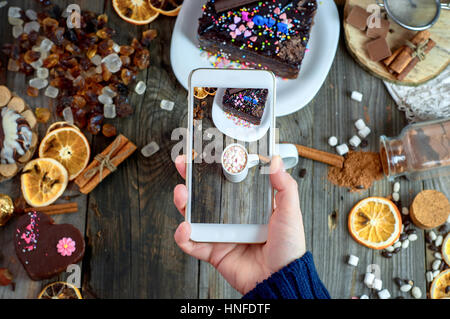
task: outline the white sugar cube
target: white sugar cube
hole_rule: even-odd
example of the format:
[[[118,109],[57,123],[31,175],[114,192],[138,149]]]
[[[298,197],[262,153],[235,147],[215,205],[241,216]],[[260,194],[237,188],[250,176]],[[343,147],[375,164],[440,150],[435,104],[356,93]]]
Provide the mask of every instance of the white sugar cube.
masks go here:
[[[161,100],[160,107],[165,110],[170,111],[172,111],[174,107],[175,103],[171,101],[165,100]]]
[[[48,84],[48,80],[39,78],[34,78],[29,80],[29,85],[34,88],[39,89],[45,88]]]
[[[366,138],[371,132],[370,128],[366,126],[365,127],[359,130],[358,131],[359,136],[362,138]]]
[[[113,102],[112,98],[110,96],[103,94],[102,94],[98,96],[98,101],[103,104],[105,105],[108,104],[112,104]]]
[[[337,145],[338,141],[338,140],[335,136],[331,136],[330,138],[329,136],[328,143],[329,145],[333,147]]]
[[[24,25],[24,32],[28,34],[30,34],[31,31],[34,31],[39,32],[40,26],[40,24],[36,21],[32,21],[27,23]]]
[[[18,38],[24,31],[23,26],[21,25],[16,25],[14,26],[13,26],[12,30],[12,34],[14,38]]]
[[[41,67],[36,70],[36,74],[38,78],[44,79],[48,78],[49,74],[49,70],[47,68],[43,68]]]
[[[156,153],[158,150],[159,152],[159,146],[156,142],[152,141],[152,142],[144,146],[141,150],[142,155],[145,157],[149,157]]]
[[[38,68],[42,67],[43,63],[43,60],[41,59],[39,59],[29,64],[33,67],[33,68],[37,70]]]
[[[59,93],[59,89],[52,86],[48,86],[45,91],[44,94],[46,96],[51,98],[55,98],[57,97]]]
[[[21,10],[23,10],[19,7],[11,6],[8,10],[8,17],[20,18],[21,16]]]
[[[391,296],[390,292],[386,289],[384,289],[380,291],[379,290],[378,295],[380,299],[389,299]]]
[[[107,118],[115,118],[116,116],[116,106],[113,104],[105,104],[104,107],[104,117]]]
[[[373,273],[366,273],[364,279],[364,283],[368,288],[372,288],[373,286],[374,281],[376,277],[375,276]]]
[[[353,91],[351,94],[351,98],[356,101],[360,102],[362,101],[362,97],[363,97],[362,93],[361,93],[357,91]]]
[[[336,147],[336,151],[337,151],[340,156],[341,154],[341,156],[346,154],[347,152],[348,154],[349,149],[347,145],[348,144],[341,144]]]
[[[104,86],[102,90],[102,94],[110,97],[113,98],[118,94],[108,86]]]
[[[380,291],[382,288],[382,280],[381,280],[377,278],[375,279],[374,280],[373,285],[372,287],[378,291]]]
[[[31,9],[27,9],[25,12],[26,16],[31,20],[37,20],[37,15],[36,11],[35,11]]]
[[[136,84],[135,88],[135,92],[140,95],[141,95],[145,92],[146,88],[146,86],[145,82],[141,81],[140,81]]]
[[[101,65],[102,61],[102,60],[101,56],[100,56],[96,54],[97,55],[94,55],[91,59],[91,61],[94,65],[99,66]]]
[[[361,140],[358,136],[355,135],[349,140],[349,144],[356,148],[357,147],[360,145],[361,141]]]
[[[349,255],[348,262],[349,265],[357,267],[355,266],[357,266],[359,261],[359,257],[353,255]]]
[[[41,41],[40,46],[40,51],[42,52],[46,52],[50,51],[53,46],[54,45],[52,41],[47,38],[45,38]]]
[[[74,122],[73,114],[72,111],[71,107],[66,107],[62,112],[64,120],[70,124],[73,124]]]
[[[363,129],[365,126],[366,128],[366,126],[365,122],[361,119],[358,119],[355,123],[355,127],[359,130]]]

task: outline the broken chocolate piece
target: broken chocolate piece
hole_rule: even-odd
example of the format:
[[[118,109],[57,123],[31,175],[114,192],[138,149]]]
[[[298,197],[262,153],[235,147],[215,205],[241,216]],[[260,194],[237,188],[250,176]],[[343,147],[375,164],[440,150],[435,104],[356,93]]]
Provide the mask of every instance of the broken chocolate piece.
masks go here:
[[[389,28],[390,24],[388,20],[384,19],[381,19],[380,22],[380,27],[374,27],[372,28],[368,27],[366,33],[366,34],[369,38],[373,38],[375,39],[379,37],[383,37],[384,38],[386,37],[388,32],[389,32]]]
[[[366,29],[367,25],[367,19],[369,18],[370,14],[370,13],[366,11],[366,10],[359,6],[354,6],[348,15],[346,19],[346,22],[355,27],[363,31]]]
[[[385,38],[380,37],[380,38],[371,41],[366,44],[366,48],[370,59],[373,61],[377,62],[382,60],[392,55],[391,51],[388,44],[387,43]]]
[[[215,8],[217,12],[221,12],[232,9],[240,7],[253,2],[256,2],[256,0],[216,0],[215,3]]]

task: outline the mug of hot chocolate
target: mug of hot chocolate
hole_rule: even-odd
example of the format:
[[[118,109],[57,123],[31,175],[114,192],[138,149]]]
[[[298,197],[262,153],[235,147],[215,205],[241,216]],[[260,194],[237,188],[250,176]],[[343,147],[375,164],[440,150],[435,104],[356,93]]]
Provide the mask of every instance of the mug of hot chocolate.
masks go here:
[[[249,168],[256,166],[259,162],[259,156],[256,154],[248,154],[247,150],[241,145],[236,143],[234,143],[227,146],[224,150],[221,158],[222,168],[225,176],[229,181],[234,183],[238,183],[244,180],[247,176]]]

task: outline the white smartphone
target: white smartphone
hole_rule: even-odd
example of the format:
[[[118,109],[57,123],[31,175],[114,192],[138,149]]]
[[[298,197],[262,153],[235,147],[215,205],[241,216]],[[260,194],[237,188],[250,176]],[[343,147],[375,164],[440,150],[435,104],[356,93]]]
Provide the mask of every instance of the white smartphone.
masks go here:
[[[275,148],[275,103],[276,81],[272,72],[263,70],[229,69],[197,69],[191,72],[189,79],[189,94],[187,161],[186,184],[189,193],[185,217],[192,227],[191,240],[199,242],[263,243],[267,240],[268,222],[273,210],[274,194],[269,177],[269,165],[266,161],[271,158]]]

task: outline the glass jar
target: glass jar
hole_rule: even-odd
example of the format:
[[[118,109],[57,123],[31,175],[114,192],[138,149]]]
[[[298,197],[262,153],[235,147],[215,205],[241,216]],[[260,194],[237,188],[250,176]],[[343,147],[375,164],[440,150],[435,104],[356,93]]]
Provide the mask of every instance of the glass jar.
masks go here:
[[[450,118],[411,124],[403,129],[398,137],[390,138],[383,135],[380,138],[380,155],[384,174],[391,180],[399,176],[405,176],[410,179],[415,180],[437,177],[445,175],[450,175]]]

